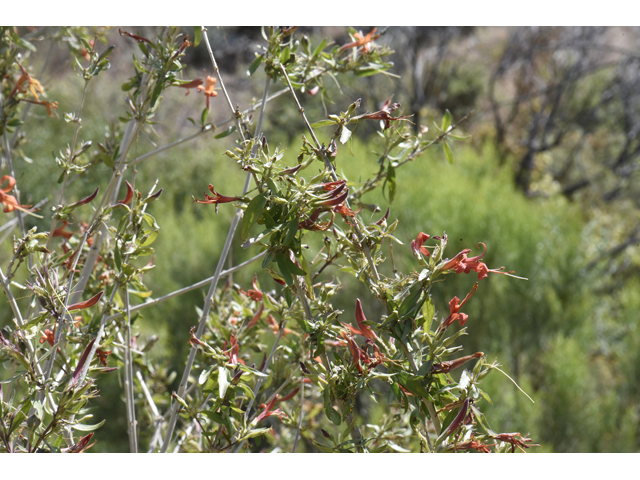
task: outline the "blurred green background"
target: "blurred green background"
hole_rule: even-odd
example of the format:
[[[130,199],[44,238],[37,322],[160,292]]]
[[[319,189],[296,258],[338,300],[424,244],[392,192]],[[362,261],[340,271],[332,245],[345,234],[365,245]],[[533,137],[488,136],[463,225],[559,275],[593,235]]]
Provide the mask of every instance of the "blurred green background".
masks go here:
[[[473,139],[453,145],[454,165],[448,164],[439,146],[397,171],[398,192],[389,217],[401,221],[395,235],[406,245],[393,248],[399,268],[408,271],[416,266],[408,244],[421,230],[431,235],[449,234],[448,256],[483,241],[489,249],[484,259],[490,268],[506,267],[529,281],[494,275],[481,283],[478,293],[465,305],[470,335],[464,341],[466,354],[481,350],[494,359],[536,400],[534,405],[504,377],[494,372],[483,386],[494,402],[484,410],[496,430],[529,434],[541,447],[533,451],[566,452],[627,452],[640,450],[640,329],[639,224],[640,76],[638,52],[640,31],[630,28],[396,28],[388,28],[376,42],[393,48],[394,74],[363,78],[339,77],[340,86],[325,81],[328,98],[306,96],[301,100],[312,122],[343,110],[362,97],[361,111],[376,111],[389,96],[402,104],[401,114],[414,114],[415,128],[430,126],[449,108],[455,121],[473,111],[461,129]],[[207,134],[143,161],[138,167],[137,187],[144,192],[158,179],[164,195],[151,208],[162,230],[154,246],[156,268],[144,276],[155,297],[212,276],[233,211],[223,204],[219,213],[191,202],[213,183],[224,196],[240,194],[244,175],[223,151],[234,148],[233,137],[216,140]],[[181,373],[188,350],[189,328],[197,322],[196,306],[201,308],[206,291],[202,288],[146,310],[134,325],[141,342],[156,334],[160,339],[150,354],[171,371]],[[119,88],[133,72],[129,63],[135,46],[113,31],[106,32],[108,43],[116,45],[111,68],[90,84],[79,138],[103,143],[125,110],[125,94]],[[58,173],[52,154],[70,143],[74,126],[33,107],[26,122],[27,142],[20,148],[28,161],[15,160],[17,176],[24,192],[53,191]],[[261,71],[250,78],[245,74],[261,36],[257,28],[210,28],[210,39],[232,100],[244,109],[259,97],[265,78]],[[73,71],[72,58],[64,40],[50,48],[44,39],[30,60],[50,99],[59,101],[59,113],[76,111],[83,82]],[[166,93],[154,124],[138,140],[137,155],[198,131],[187,118],[199,119],[204,97],[174,87]],[[94,416],[121,419],[101,427],[97,451],[127,450],[126,421],[119,377],[102,376]],[[288,95],[268,104],[264,132],[272,146],[280,144],[295,163],[304,126]],[[371,124],[357,127],[351,146],[342,146],[337,166],[352,180],[365,179],[377,170],[377,153],[382,148]],[[455,295],[463,298],[475,282],[473,276],[455,275],[432,290],[439,316],[448,314],[447,302]],[[73,181],[69,195],[85,195],[97,185],[106,186],[110,173],[104,164]],[[185,79],[202,77],[209,66],[204,45],[187,50]],[[299,28],[316,43],[326,35],[338,44],[349,42],[346,28]],[[228,117],[223,97],[213,98],[210,119],[216,123]],[[345,280],[341,308],[347,309],[361,285]],[[233,275],[233,282],[249,288],[254,269],[250,268]],[[237,264],[258,252],[233,249],[232,264]],[[363,199],[386,210],[389,202],[379,193]],[[3,243],[0,257],[4,264],[10,259],[9,241]],[[2,307],[1,324],[10,322],[8,307]],[[46,230],[49,224],[29,218],[30,224]],[[125,27],[129,31],[152,34],[149,28]],[[320,130],[320,141],[326,141],[330,131]],[[33,196],[23,203],[35,203],[41,199]],[[373,27],[359,27],[365,34]]]

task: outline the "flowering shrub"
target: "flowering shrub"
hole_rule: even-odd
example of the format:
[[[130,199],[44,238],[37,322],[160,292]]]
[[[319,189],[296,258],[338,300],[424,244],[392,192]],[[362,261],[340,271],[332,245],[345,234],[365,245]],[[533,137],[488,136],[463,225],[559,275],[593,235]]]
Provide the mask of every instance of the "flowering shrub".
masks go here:
[[[385,32],[351,32],[353,42],[332,46],[325,40],[315,46],[294,28],[264,28],[264,45],[249,67],[249,75],[264,67],[267,78],[261,103],[243,112],[233,104],[220,73],[205,30],[196,27],[193,43],[174,28],[163,29],[152,39],[120,30],[124,41],[136,42],[143,55],[133,61],[134,74],[122,88],[128,93],[129,111],[122,117],[123,133],[118,143],[102,144],[93,158],[88,157],[90,143],[79,140],[82,110],[64,117],[76,126],[71,146],[57,157],[61,188],[49,219],[40,208],[22,205],[13,166],[16,143],[8,138],[24,125],[19,118],[25,102],[44,106],[50,116],[57,104],[39,100],[46,92],[21,59],[30,45],[16,28],[3,29],[5,48],[1,53],[3,154],[10,173],[2,178],[1,201],[20,226],[9,265],[0,271],[0,279],[14,321],[0,333],[0,357],[5,369],[0,386],[0,449],[7,452],[82,452],[100,439],[100,423],[94,425],[87,410],[98,393],[95,384],[99,375],[122,375],[130,450],[227,452],[265,449],[295,451],[302,441],[305,449],[332,452],[361,451],[513,451],[533,446],[532,441],[518,433],[496,433],[480,410],[489,397],[479,386],[483,378],[500,365],[488,362],[484,352],[462,355],[457,340],[474,321],[461,311],[489,273],[512,274],[486,265],[467,248],[449,258],[445,252],[448,235],[431,236],[415,226],[416,239],[397,239],[391,207],[372,220],[364,220],[364,194],[381,188],[391,205],[397,194],[396,170],[438,144],[450,162],[457,126],[447,111],[436,136],[409,134],[410,116],[393,114],[401,105],[387,100],[378,112],[360,112],[360,100],[348,101],[344,111],[310,123],[298,97],[303,93],[326,96],[324,76],[350,73],[363,78],[389,70],[388,50],[374,42]],[[205,95],[198,136],[220,129],[206,120],[213,102],[227,103],[234,124],[214,138],[236,134],[238,147],[225,153],[247,174],[243,193],[235,196],[224,188],[224,178],[214,178],[202,200],[195,197],[204,184],[190,192],[201,208],[235,208],[235,214],[196,325],[190,328],[190,352],[179,384],[170,396],[167,412],[160,412],[151,390],[163,381],[131,331],[135,312],[187,291],[191,286],[152,300],[142,277],[154,267],[147,261],[161,228],[150,212],[162,203],[161,188],[136,183],[134,145],[157,111],[164,90],[176,86]],[[270,146],[262,119],[269,114],[268,99],[287,94],[308,133],[302,136],[296,165],[285,164],[283,150]],[[337,173],[356,125],[376,121],[385,150],[378,156],[378,173],[357,183]],[[96,39],[74,29],[76,68],[86,86],[108,67],[112,46],[99,53]],[[71,179],[102,161],[114,172],[107,187],[72,203],[66,202],[65,189]],[[478,281],[462,301],[456,296],[449,303],[449,316],[439,315],[430,294],[440,281],[462,273],[477,273]],[[269,285],[238,286],[219,288],[219,278],[259,260],[274,282]],[[215,76],[191,80],[180,79],[187,48],[207,48]],[[351,275],[368,287],[367,299],[354,298],[352,311],[340,311],[332,305],[342,285],[336,275]],[[240,247],[256,253],[250,261],[222,271],[239,229]],[[357,406],[365,393],[388,407],[380,418],[368,418]],[[415,255],[414,267],[406,273],[396,270],[392,244]],[[46,231],[26,230],[24,217],[38,211],[51,225]],[[26,308],[20,308],[14,290],[21,287],[29,298]],[[382,314],[366,317],[363,305],[376,302]],[[141,445],[138,436],[142,427],[151,430],[149,445]],[[325,145],[317,139],[318,128],[330,133]],[[281,82],[285,88],[269,98],[271,86]],[[22,285],[15,279],[19,269],[26,279]],[[259,110],[255,128],[249,113]],[[80,230],[66,228],[79,222]]]

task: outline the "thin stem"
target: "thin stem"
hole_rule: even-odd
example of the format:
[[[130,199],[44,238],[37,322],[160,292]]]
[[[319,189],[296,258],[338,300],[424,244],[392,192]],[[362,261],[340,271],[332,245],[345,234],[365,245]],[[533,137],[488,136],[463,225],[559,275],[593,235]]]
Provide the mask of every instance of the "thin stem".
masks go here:
[[[131,314],[139,310],[156,305],[164,301],[197,289],[211,283],[215,277],[214,275],[189,286],[182,288],[158,298],[150,300],[144,303],[132,306],[130,308]],[[219,277],[224,277],[242,269],[244,267],[258,260],[266,255],[267,251],[265,251],[242,263],[221,272]],[[112,315],[106,320],[111,320],[122,316],[121,312],[116,314]]]
[[[300,393],[301,398],[300,399],[300,409],[299,416],[300,416],[294,439],[292,450],[292,453],[295,453],[300,435],[303,420],[304,416],[303,414],[304,398],[304,387],[305,389],[304,377],[301,382]]]
[[[129,292],[126,288],[124,301],[126,313],[126,320],[124,361],[125,377],[125,401],[127,408],[127,423],[130,447],[131,453],[138,453],[138,448],[136,427],[137,425],[135,411],[134,391],[133,386],[133,370],[132,366],[133,362],[131,348],[131,317],[129,297]]]
[[[167,150],[171,148],[196,138],[206,133],[215,131],[216,126],[207,125],[196,133],[186,137],[182,138],[164,146],[158,148],[152,151],[138,157],[131,161],[128,165],[131,166],[137,165],[140,162],[152,156]]]
[[[158,409],[147,386],[143,376],[139,370],[137,370],[136,375],[144,396],[148,404],[151,411],[153,420],[155,425],[154,432],[151,439],[148,453],[152,453],[155,449],[155,445],[161,440],[160,430],[163,422],[163,418]]]
[[[243,130],[240,122],[241,114],[236,111],[230,98],[227,90],[225,87],[224,82],[219,72],[219,69],[209,41],[206,29],[202,26],[202,31],[205,42],[214,71],[220,82],[220,86],[226,99],[228,104],[231,111],[235,113],[235,117],[236,127],[239,134],[243,142],[245,141]],[[258,128],[256,129],[256,133],[260,133],[259,132],[261,124],[259,121]]]

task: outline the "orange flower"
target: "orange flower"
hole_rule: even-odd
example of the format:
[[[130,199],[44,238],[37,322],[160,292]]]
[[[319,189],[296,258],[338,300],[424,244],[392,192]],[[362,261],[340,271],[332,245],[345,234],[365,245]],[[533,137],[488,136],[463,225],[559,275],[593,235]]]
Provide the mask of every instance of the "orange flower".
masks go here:
[[[64,220],[62,220],[62,225],[54,230],[51,235],[51,237],[58,237],[58,236],[66,238],[67,240],[70,239],[73,234],[72,233],[65,230],[67,225],[68,225],[68,221]]]
[[[477,289],[478,284],[477,282],[461,303],[460,299],[456,296],[449,302],[450,314],[443,322],[438,329],[438,332],[442,331],[449,327],[453,323],[457,320],[460,324],[460,326],[464,326],[468,318],[467,314],[460,312],[460,308],[470,299]]]
[[[97,349],[96,354],[104,366],[107,367],[107,357],[113,352],[109,351],[104,351],[100,349]]]
[[[422,232],[421,231],[413,242],[412,240],[411,247],[415,257],[420,258],[420,254],[421,254],[427,257],[431,255],[427,248],[422,246],[426,240],[427,240],[431,237],[429,235]]]
[[[54,345],[55,333],[48,329],[45,329],[43,333],[42,331],[42,336],[39,341],[42,345],[45,341],[47,342],[52,346]]]
[[[33,100],[29,99],[22,99],[25,101],[34,104],[45,106],[46,109],[49,116],[53,118],[53,110],[57,109],[58,107],[58,102],[38,101]]]
[[[381,35],[374,35],[377,29],[378,28],[374,28],[373,30],[364,36],[361,31],[353,35],[356,41],[343,45],[340,49],[340,51],[348,50],[350,48],[357,47],[361,53],[365,54],[370,52],[371,48],[371,42],[379,37]]]
[[[257,285],[257,275],[254,275],[253,284],[253,290],[249,290],[245,292],[244,290],[240,289],[239,292],[251,298],[252,300],[257,301],[261,301],[263,298],[263,294],[259,289]]]
[[[23,85],[26,81],[28,83],[28,87],[30,91],[37,101],[39,100],[38,93],[44,93],[44,89],[41,84],[38,80],[31,77],[30,76],[25,68],[19,63],[18,64],[22,72],[21,76],[17,81],[16,85],[11,93],[8,98],[12,98],[16,93],[25,93],[25,88],[24,90]]]
[[[3,211],[6,213],[14,211],[16,209],[27,212],[31,212],[33,210],[29,210],[30,206],[24,205],[19,205],[15,197],[7,194],[14,188],[16,183],[15,179],[8,175],[4,175],[0,180],[0,199],[0,203],[4,204],[5,206]],[[8,186],[1,188],[1,187],[6,181]]]
[[[206,77],[204,88],[201,84],[197,87],[197,91],[199,92],[203,91],[206,98],[206,108],[208,109],[210,105],[210,98],[218,95],[214,89],[217,82],[217,79],[210,76]]]

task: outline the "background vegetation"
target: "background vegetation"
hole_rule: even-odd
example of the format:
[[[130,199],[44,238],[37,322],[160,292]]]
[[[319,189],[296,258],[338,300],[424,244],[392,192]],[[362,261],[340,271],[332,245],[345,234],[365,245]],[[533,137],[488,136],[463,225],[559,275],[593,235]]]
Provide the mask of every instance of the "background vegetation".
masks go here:
[[[409,244],[419,230],[434,235],[449,234],[452,252],[483,241],[489,249],[484,259],[490,266],[506,265],[529,281],[507,281],[501,276],[489,277],[481,295],[465,306],[473,333],[464,351],[489,351],[536,401],[533,405],[501,375],[488,376],[484,389],[495,403],[485,413],[505,431],[529,432],[543,451],[566,452],[638,451],[640,444],[640,334],[638,311],[640,304],[640,242],[638,165],[640,149],[640,74],[637,55],[640,31],[632,29],[594,28],[547,28],[499,29],[453,28],[388,28],[377,41],[395,49],[393,74],[357,79],[340,78],[342,93],[354,101],[362,97],[362,110],[377,111],[388,96],[403,104],[402,114],[413,114],[416,131],[439,120],[447,107],[455,120],[473,112],[461,128],[473,138],[454,147],[455,164],[447,163],[440,147],[397,171],[400,191],[391,207],[391,217],[401,220],[396,235],[406,246],[393,248],[399,266],[413,262]],[[144,277],[155,297],[208,277],[214,269],[233,211],[198,208],[184,192],[195,192],[223,177],[227,194],[240,193],[244,175],[224,153],[234,145],[231,137],[214,141],[207,134],[138,164],[139,181],[164,185],[162,208],[153,212],[162,230],[155,245],[158,266]],[[159,338],[149,354],[163,365],[156,374],[176,383],[188,351],[189,331],[205,293],[203,288],[148,309],[133,323],[139,346]],[[105,42],[116,45],[110,70],[90,87],[83,115],[82,138],[107,143],[125,107],[123,92],[115,88],[126,81],[133,45],[111,31],[104,31]],[[24,192],[36,191],[58,175],[52,155],[65,148],[73,134],[73,125],[33,107],[28,118],[37,134],[21,147],[22,157],[14,162]],[[242,109],[260,95],[246,79],[259,28],[209,28],[221,70]],[[36,52],[31,64],[44,80],[49,98],[58,101],[60,113],[76,109],[83,82],[72,71],[73,30],[63,32],[64,42]],[[162,145],[199,130],[187,118],[199,119],[203,97],[176,87],[166,94],[156,133],[140,137],[137,155],[154,149],[159,137]],[[126,421],[119,377],[101,376],[94,415],[123,420],[104,424],[96,451],[127,450]],[[370,161],[381,148],[372,129],[360,124],[348,146],[354,155],[340,166],[350,178],[366,178],[378,168]],[[286,149],[303,132],[296,112],[290,109],[263,126],[271,145],[281,145],[293,165],[298,152]],[[472,288],[474,279],[461,274],[434,291],[434,304],[442,316],[450,298]],[[325,80],[323,102],[309,96],[303,99],[309,118],[318,119],[339,109],[330,102],[338,87]],[[201,77],[208,64],[203,47],[187,52],[185,78]],[[349,42],[346,29],[300,28],[313,40],[330,34],[338,44]],[[361,286],[346,284],[337,306],[348,311]],[[84,192],[83,185],[96,183],[102,173],[97,169],[68,187],[74,193]],[[228,116],[219,98],[212,100],[211,121],[223,120]],[[247,289],[251,283],[251,273],[241,271],[228,280]],[[5,241],[0,252],[0,262],[6,265],[12,254]],[[233,265],[249,258],[245,251],[232,251]],[[10,310],[1,307],[0,326],[10,323]],[[365,199],[372,204],[388,205],[382,194]],[[159,407],[167,396],[153,391]],[[47,226],[30,217],[29,225]],[[28,198],[22,202],[33,204],[40,199]],[[128,28],[143,35],[146,29]]]

